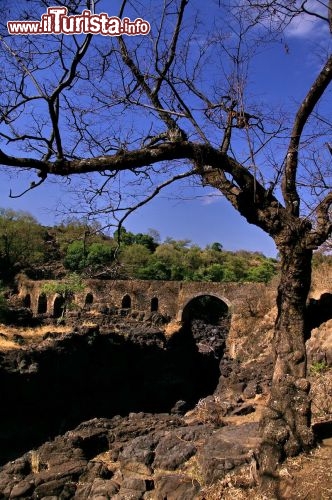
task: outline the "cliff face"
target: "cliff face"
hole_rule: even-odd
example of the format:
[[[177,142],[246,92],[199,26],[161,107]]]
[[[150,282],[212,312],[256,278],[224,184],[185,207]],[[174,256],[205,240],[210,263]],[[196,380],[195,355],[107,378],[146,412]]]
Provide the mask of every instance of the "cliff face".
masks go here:
[[[72,428],[84,420],[97,417],[112,417],[117,414],[125,415],[131,412],[185,412],[193,408],[198,401],[209,396],[205,409],[210,408],[212,413],[221,416],[231,412],[246,399],[265,392],[270,375],[268,370],[261,370],[261,364],[256,362],[243,369],[240,363],[229,356],[229,338],[235,339],[236,323],[232,322],[227,307],[219,299],[206,297],[202,302],[199,296],[191,302],[185,310],[185,323],[164,324],[165,318],[158,312],[145,315],[144,320],[133,311],[120,309],[95,312],[89,308],[84,312],[68,312],[66,331],[62,336],[55,332],[54,319],[41,319],[49,329],[38,342],[35,334],[32,344],[24,329],[6,340],[17,348],[0,352],[0,387],[2,407],[1,422],[4,432],[0,433],[0,459],[2,463],[56,435]],[[216,407],[214,398],[229,401],[222,409]],[[31,328],[32,335],[38,330]]]
[[[81,317],[79,327],[77,313],[69,313],[65,334],[58,335],[51,319],[41,341],[36,342],[36,331],[31,344],[24,330],[5,341],[14,349],[0,351],[0,397],[1,401],[0,452],[0,498],[80,498],[150,499],[199,500],[204,499],[204,488],[217,481],[226,484],[229,472],[244,473],[244,488],[251,488],[255,481],[255,450],[259,444],[258,425],[260,411],[268,394],[272,369],[271,342],[275,311],[273,307],[273,290],[266,289],[265,294],[247,295],[238,298],[243,305],[230,317],[226,309],[210,303],[209,313],[196,302],[185,310],[187,317],[184,324],[175,322],[165,326],[163,316],[157,312],[143,318],[119,309],[113,315],[108,311]],[[311,364],[325,345],[316,346],[321,332],[331,325],[327,323],[314,333],[308,346]],[[313,397],[318,398],[322,388],[316,377],[313,381]]]
[[[232,469],[251,466],[253,449],[259,444],[257,423],[249,423],[244,427],[225,426],[227,419],[254,412],[254,407],[244,401],[243,397],[251,398],[264,390],[258,379],[258,370],[252,366],[241,372],[240,364],[224,356],[229,323],[226,317],[219,325],[207,324],[198,319],[166,336],[162,329],[146,324],[130,329],[130,322],[123,321],[121,331],[111,332],[97,326],[81,327],[62,336],[48,332],[39,344],[10,350],[1,354],[0,381],[2,404],[0,446],[2,463],[12,460],[0,469],[0,498],[95,498],[141,499],[172,498],[179,500],[201,498],[202,486],[222,478]],[[41,444],[57,434],[56,440]]]
[[[225,346],[224,330],[213,327],[213,342],[202,345],[202,337],[195,339],[189,330],[181,329],[169,339],[157,328],[142,325],[131,330],[127,324],[127,330],[120,333],[101,331],[97,326],[77,328],[75,332],[53,339],[51,333],[45,335],[45,340],[37,346],[12,350],[0,355],[1,428],[6,430],[0,436],[1,461],[6,461],[14,456],[14,451],[28,449],[52,435],[58,434],[76,425],[83,420],[95,417],[111,417],[118,414],[125,415],[131,412],[170,412],[179,400],[184,411],[194,406],[199,399],[213,392],[218,383],[219,369],[218,365]]]

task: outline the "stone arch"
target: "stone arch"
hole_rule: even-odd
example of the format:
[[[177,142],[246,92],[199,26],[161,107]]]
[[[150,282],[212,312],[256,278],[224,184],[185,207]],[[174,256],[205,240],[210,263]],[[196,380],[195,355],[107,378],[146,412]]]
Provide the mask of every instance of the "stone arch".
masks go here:
[[[183,303],[178,312],[177,316],[177,320],[180,321],[184,321],[187,309],[190,304],[197,299],[203,298],[204,297],[208,297],[219,300],[225,307],[225,312],[227,311],[228,315],[230,315],[231,311],[231,303],[228,299],[223,296],[216,293],[203,292],[200,292],[193,294],[189,297],[186,297]]]
[[[121,305],[122,309],[130,309],[131,307],[131,298],[129,294],[127,294],[123,296]]]
[[[28,295],[27,293],[23,299],[23,306],[26,308],[31,308],[31,296],[28,292]]]
[[[43,314],[47,313],[48,304],[47,301],[47,297],[45,293],[41,293],[38,298],[37,307],[37,314]]]
[[[59,318],[63,315],[63,311],[65,303],[64,299],[61,295],[57,295],[54,300],[53,305],[53,315],[55,318]]]
[[[150,306],[151,312],[157,312],[159,308],[159,299],[157,297],[153,297],[151,300],[151,308]]]
[[[87,305],[88,306],[93,304],[94,298],[92,293],[90,292],[89,291],[86,295],[85,300],[85,305]]]

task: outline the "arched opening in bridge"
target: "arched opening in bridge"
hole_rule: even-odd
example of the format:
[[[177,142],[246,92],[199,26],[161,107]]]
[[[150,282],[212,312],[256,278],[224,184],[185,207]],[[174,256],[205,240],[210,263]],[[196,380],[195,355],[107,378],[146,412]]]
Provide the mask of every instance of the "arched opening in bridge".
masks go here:
[[[64,312],[64,308],[65,302],[63,297],[59,295],[57,295],[54,300],[53,309],[53,314],[54,318],[58,318],[62,317]]]
[[[43,293],[38,297],[37,310],[37,314],[45,314],[47,311],[47,297],[45,293]]]
[[[231,317],[228,304],[220,298],[213,295],[202,294],[193,297],[186,303],[182,313],[182,320],[185,331],[189,331],[195,343],[199,353],[205,355],[206,360],[210,359],[209,366],[213,377],[213,367],[211,361],[216,360],[216,365],[214,366],[215,374],[217,371],[219,376],[219,362],[224,353],[226,345],[226,340],[229,330]]]
[[[30,308],[31,306],[31,298],[30,294],[28,294],[24,297],[23,302],[23,306],[26,308]]]
[[[87,293],[85,300],[85,305],[87,305],[88,306],[93,304],[93,300],[94,300],[93,294],[89,292],[90,293]]]
[[[122,299],[122,309],[130,309],[131,307],[131,298],[127,293]]]
[[[157,312],[159,307],[159,301],[157,297],[153,297],[151,300],[151,312]]]
[[[230,319],[229,308],[225,301],[213,295],[202,294],[194,297],[188,301],[183,309],[181,318],[184,323],[192,322],[194,320],[199,320],[211,325],[219,325],[221,321],[225,321],[225,319]]]

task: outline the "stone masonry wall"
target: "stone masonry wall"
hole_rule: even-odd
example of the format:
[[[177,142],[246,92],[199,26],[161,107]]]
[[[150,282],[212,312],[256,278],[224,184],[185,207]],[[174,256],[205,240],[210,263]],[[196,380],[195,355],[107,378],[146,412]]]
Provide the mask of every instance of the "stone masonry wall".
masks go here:
[[[152,311],[156,311],[175,320],[181,321],[184,308],[193,298],[204,295],[209,295],[217,297],[225,303],[231,311],[236,310],[247,297],[264,289],[265,285],[258,283],[230,283],[196,282],[132,280],[97,280],[89,279],[84,281],[85,285],[85,291],[75,296],[74,302],[81,308],[88,304],[91,310],[103,307],[129,309],[147,313]],[[18,280],[19,297],[29,305],[34,315],[42,313],[53,315],[56,293],[42,297],[42,287],[46,281],[33,281],[21,276]]]

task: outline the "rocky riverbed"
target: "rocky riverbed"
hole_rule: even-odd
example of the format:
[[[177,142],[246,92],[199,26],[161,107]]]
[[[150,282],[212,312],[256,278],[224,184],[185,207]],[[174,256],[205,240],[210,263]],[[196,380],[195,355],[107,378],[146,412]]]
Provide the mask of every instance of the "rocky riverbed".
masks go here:
[[[201,490],[202,486],[223,478],[231,470],[241,467],[250,467],[254,459],[253,453],[259,442],[256,423],[250,423],[240,426],[222,426],[211,423],[188,423],[185,418],[177,415],[136,413],[125,417],[116,416],[111,419],[99,418],[82,423],[76,428],[7,464],[0,473],[0,484],[1,498],[63,499],[67,498],[90,499],[113,498],[119,500],[159,499],[190,500],[202,498]]]
[[[228,358],[225,352],[227,324],[207,325],[197,319],[189,328],[181,327],[169,334],[156,321],[139,325],[126,321],[112,327],[99,324],[77,327],[61,335],[49,329],[40,342],[27,343],[23,336],[16,336],[17,348],[1,352],[0,358],[0,380],[2,406],[0,440],[1,447],[0,498],[116,498],[120,499],[159,498],[189,499],[200,498],[202,487],[224,476],[229,471],[252,463],[258,439],[257,417],[240,427],[232,425],[240,415],[255,415],[257,401],[269,391],[270,363],[266,358],[264,368],[256,363],[243,365]]]
[[[257,475],[255,453],[259,444],[259,418],[269,392],[272,364],[269,351],[265,349],[267,319],[263,321],[259,334],[253,332],[251,342],[241,335],[236,339],[233,321],[232,343],[241,347],[241,356],[231,357],[227,347],[228,323],[227,318],[214,324],[207,324],[201,319],[192,320],[190,325],[164,325],[161,317],[157,315],[146,322],[120,318],[77,326],[74,319],[63,329],[52,326],[52,321],[40,329],[5,331],[1,332],[0,371],[1,412],[0,445],[0,498],[49,499],[93,499],[214,500],[234,498],[264,498],[256,486]],[[319,487],[308,468],[306,457],[286,462],[280,484],[280,498],[299,498],[295,491],[303,491],[296,481],[303,481],[302,465],[315,488],[308,484],[309,498],[314,500]],[[312,379],[315,415],[328,404],[328,397],[321,401],[322,388],[330,387],[328,373]],[[326,456],[330,457],[329,447],[315,451],[319,477],[323,475]],[[314,334],[308,347],[310,359],[315,361],[322,348]],[[324,433],[329,437],[331,425],[327,422]],[[329,483],[319,482],[327,491],[331,491]],[[258,338],[255,355],[251,355]]]

